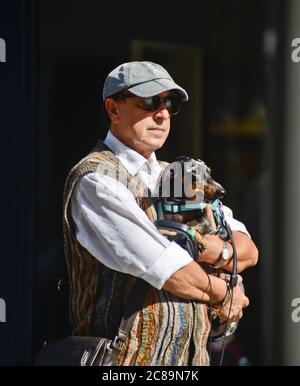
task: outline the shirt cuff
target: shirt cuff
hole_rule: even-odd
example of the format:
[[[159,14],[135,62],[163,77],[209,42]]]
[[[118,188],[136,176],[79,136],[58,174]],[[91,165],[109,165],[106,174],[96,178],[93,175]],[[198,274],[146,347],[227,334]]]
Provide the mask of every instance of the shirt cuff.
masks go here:
[[[146,273],[145,273],[140,277],[149,283],[154,287],[159,290],[163,287],[164,283],[177,271],[186,265],[192,262],[193,258],[189,254],[189,253],[182,248],[175,242],[171,242],[170,246],[166,248],[162,255],[161,255],[149,269]]]

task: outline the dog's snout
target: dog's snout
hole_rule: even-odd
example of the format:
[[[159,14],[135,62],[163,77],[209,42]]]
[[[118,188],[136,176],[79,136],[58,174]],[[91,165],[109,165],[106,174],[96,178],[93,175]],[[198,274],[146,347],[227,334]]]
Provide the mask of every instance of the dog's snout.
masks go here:
[[[214,181],[216,188],[216,198],[222,199],[226,195],[226,191],[223,186],[215,181]]]
[[[226,190],[222,187],[221,188],[218,192],[218,195],[220,199],[224,198],[226,194]]]

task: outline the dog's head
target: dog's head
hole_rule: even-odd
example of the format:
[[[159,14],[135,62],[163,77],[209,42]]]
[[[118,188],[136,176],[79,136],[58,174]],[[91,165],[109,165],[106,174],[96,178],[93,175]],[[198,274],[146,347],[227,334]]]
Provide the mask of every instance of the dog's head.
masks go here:
[[[160,198],[166,201],[176,203],[184,203],[187,201],[193,201],[197,202],[202,201],[211,201],[223,198],[226,193],[222,185],[215,181],[211,175],[211,170],[202,160],[184,156],[182,156],[175,159],[175,161],[168,165],[163,171],[160,182],[159,193]]]

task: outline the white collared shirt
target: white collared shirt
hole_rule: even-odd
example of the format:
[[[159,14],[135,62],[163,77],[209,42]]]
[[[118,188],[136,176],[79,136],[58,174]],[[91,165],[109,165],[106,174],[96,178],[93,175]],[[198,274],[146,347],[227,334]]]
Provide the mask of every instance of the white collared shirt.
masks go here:
[[[162,288],[166,280],[179,269],[193,261],[192,257],[175,242],[170,242],[166,237],[162,236],[137,203],[133,194],[122,183],[111,177],[94,172],[86,175],[77,184],[71,203],[71,211],[76,229],[76,236],[81,245],[102,263],[111,269],[142,278],[158,289]],[[161,169],[154,152],[148,160],[121,142],[109,131],[104,143],[110,148],[126,169],[133,177],[137,175],[152,192],[155,188]],[[224,206],[226,219],[233,230],[237,230],[247,233],[245,226],[232,218],[232,211]]]

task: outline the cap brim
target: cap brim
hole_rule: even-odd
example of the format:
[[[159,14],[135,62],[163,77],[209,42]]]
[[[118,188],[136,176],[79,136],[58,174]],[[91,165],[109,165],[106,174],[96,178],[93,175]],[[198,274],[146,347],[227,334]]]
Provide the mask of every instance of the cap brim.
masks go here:
[[[176,90],[180,92],[182,96],[184,101],[188,101],[188,95],[186,91],[174,82],[168,79],[162,78],[161,79],[157,79],[149,81],[136,85],[127,89],[129,91],[134,94],[141,97],[149,97],[160,94],[160,93],[171,90]]]

